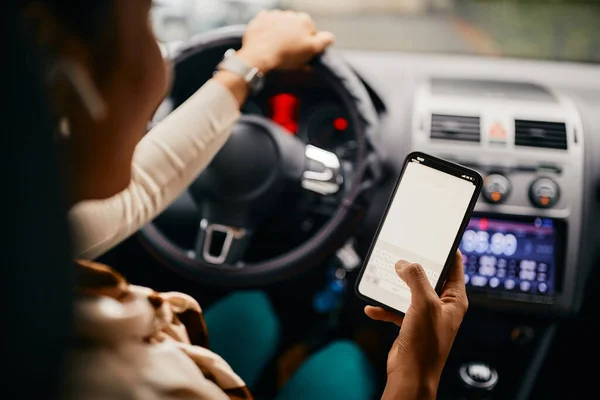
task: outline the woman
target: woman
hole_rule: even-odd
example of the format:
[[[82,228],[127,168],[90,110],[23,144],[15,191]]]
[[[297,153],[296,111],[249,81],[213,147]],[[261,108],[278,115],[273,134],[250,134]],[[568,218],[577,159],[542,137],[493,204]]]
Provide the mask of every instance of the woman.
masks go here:
[[[91,258],[125,237],[160,211],[185,188],[225,141],[249,90],[245,79],[224,69],[141,141],[147,123],[169,87],[168,69],[163,61],[149,24],[150,0],[92,0],[84,2],[57,0],[21,0],[24,20],[45,60],[49,94],[60,124],[70,202],[73,206],[73,221],[91,221],[98,225],[119,215],[117,234],[98,241],[85,239],[86,235],[96,239],[96,227],[79,223],[84,243],[92,243],[90,248],[78,247]],[[77,267],[80,297],[76,306],[76,340],[72,350],[71,369],[65,391],[73,398],[253,398],[243,380],[218,356],[207,349],[208,343],[201,309],[192,298],[178,293],[158,294],[149,289],[132,286],[108,267],[79,260]],[[379,308],[367,307],[365,311],[372,318],[404,325],[388,358],[388,380],[383,398],[435,398],[439,376],[467,306],[461,262],[458,256],[442,298],[436,295],[419,265],[399,261],[398,270],[413,292],[413,303],[403,321]],[[249,25],[237,57],[244,63],[266,73],[275,68],[298,68],[329,45],[334,40],[330,33],[317,31],[312,20],[305,14],[275,11],[262,13]],[[318,381],[293,379],[278,397],[283,399],[315,397],[321,388],[326,394],[330,379],[325,375]],[[365,379],[357,368],[344,377],[346,387]],[[309,394],[300,392],[310,386],[313,391]]]

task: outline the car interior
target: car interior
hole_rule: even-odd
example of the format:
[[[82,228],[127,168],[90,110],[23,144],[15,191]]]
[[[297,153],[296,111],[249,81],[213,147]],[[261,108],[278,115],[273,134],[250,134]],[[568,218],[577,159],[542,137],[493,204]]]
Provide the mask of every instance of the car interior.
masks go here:
[[[276,389],[281,362],[295,363],[292,349],[300,343],[313,352],[335,339],[347,338],[361,345],[384,384],[386,355],[398,329],[367,318],[353,288],[407,154],[417,150],[475,169],[484,177],[484,187],[461,243],[470,306],[445,367],[438,393],[438,399],[544,399],[587,394],[594,388],[594,370],[584,364],[598,344],[593,322],[600,302],[597,297],[600,254],[600,121],[600,70],[596,60],[579,60],[382,49],[333,47],[301,71],[276,72],[268,76],[264,90],[247,100],[235,134],[209,166],[179,199],[143,229],[99,259],[125,275],[130,282],[162,291],[181,291],[194,296],[205,309],[235,291],[261,290],[268,295],[282,323],[283,337],[275,362],[263,375],[255,392],[268,396]],[[205,30],[167,49],[176,66],[173,89],[149,124],[150,129],[209,80],[226,50],[240,47],[244,27],[238,24]],[[9,214],[9,224],[38,230],[33,236],[58,239],[52,233],[39,231],[54,225],[38,223],[57,207],[38,208],[34,194],[23,187],[24,195],[12,199],[31,205],[31,215]],[[36,256],[23,247],[32,231],[11,237],[10,247],[33,259],[24,263],[35,266]],[[22,269],[11,294],[23,289],[25,279],[53,279],[47,269],[43,274]],[[59,245],[35,239],[35,250],[66,258]],[[40,298],[68,301],[58,284]],[[28,178],[52,188],[51,180],[41,179],[37,168]],[[66,231],[61,215],[52,214],[53,222]],[[264,132],[276,139],[263,144]]]

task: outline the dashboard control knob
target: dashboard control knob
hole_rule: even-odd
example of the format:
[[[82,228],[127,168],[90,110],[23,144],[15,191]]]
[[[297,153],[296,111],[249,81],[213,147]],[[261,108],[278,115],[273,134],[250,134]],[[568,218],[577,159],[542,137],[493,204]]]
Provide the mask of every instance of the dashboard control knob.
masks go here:
[[[548,208],[554,206],[558,201],[560,194],[560,190],[558,184],[549,178],[539,178],[532,183],[529,190],[530,201],[537,207],[542,208]]]
[[[462,380],[466,386],[475,389],[488,390],[492,390],[498,382],[498,375],[497,371],[486,364],[482,363],[465,363],[459,368],[459,373]]]
[[[511,186],[509,180],[504,176],[500,174],[490,174],[484,178],[483,188],[482,192],[484,197],[487,202],[494,204],[498,204],[503,202],[509,194]]]

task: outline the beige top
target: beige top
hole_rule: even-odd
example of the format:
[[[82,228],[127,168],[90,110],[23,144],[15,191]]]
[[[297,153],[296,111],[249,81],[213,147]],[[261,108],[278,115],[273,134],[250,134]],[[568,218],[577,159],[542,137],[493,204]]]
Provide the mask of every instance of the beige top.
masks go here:
[[[90,260],[101,255],[130,236],[160,213],[187,188],[196,177],[210,162],[229,137],[233,126],[240,116],[239,105],[231,92],[219,82],[210,80],[183,104],[170,114],[147,134],[137,146],[133,158],[131,183],[126,190],[110,198],[102,200],[84,201],[77,204],[68,212],[72,231],[74,256],[78,258]]]
[[[202,311],[197,302],[189,296],[177,292],[159,293],[147,288],[131,285],[118,273],[104,265],[86,261],[77,261],[75,269],[77,276],[74,331],[68,358],[66,379],[62,398],[77,400],[165,400],[252,400],[252,396],[244,382],[220,356],[210,351],[208,335]]]

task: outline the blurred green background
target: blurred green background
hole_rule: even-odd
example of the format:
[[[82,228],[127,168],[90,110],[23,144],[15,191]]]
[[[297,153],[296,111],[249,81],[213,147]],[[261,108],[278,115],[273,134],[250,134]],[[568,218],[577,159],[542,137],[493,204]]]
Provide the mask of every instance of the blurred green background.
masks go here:
[[[456,14],[460,15],[489,35],[492,40],[497,43],[500,53],[516,57],[542,58],[594,62],[600,61],[600,1],[554,0],[537,1],[527,0],[490,0],[462,1],[455,1]]]

